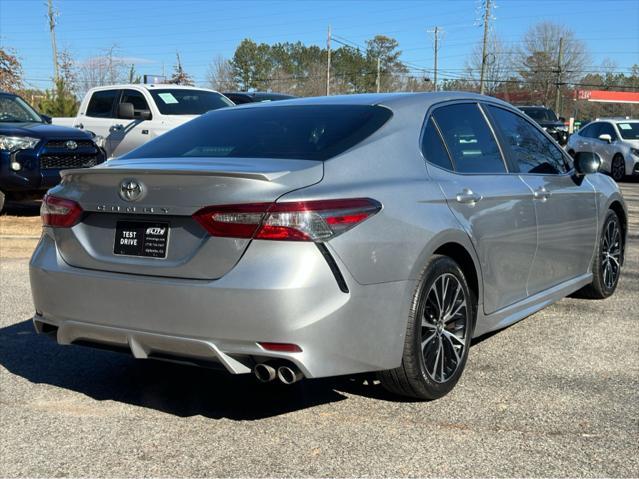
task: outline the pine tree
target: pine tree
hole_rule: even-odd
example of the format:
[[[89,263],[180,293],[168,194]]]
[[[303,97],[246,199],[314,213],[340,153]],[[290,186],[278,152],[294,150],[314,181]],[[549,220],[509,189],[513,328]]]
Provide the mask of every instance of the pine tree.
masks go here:
[[[180,58],[179,53],[176,52],[177,62],[174,66],[174,71],[173,75],[169,81],[169,83],[180,85],[194,86],[194,82],[192,78],[189,74],[185,72],[182,66]]]

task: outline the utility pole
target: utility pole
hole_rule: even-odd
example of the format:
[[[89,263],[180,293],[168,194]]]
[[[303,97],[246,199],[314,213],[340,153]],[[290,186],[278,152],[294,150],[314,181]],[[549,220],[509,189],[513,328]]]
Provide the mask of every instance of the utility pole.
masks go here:
[[[326,89],[326,96],[330,96],[330,82],[331,60],[331,27],[329,24],[328,28],[327,39],[327,66]]]
[[[56,13],[53,7],[52,0],[48,0],[48,16],[50,32],[52,48],[53,57],[54,73],[54,78],[56,85],[59,79],[58,60],[57,48],[55,32],[56,20],[55,22]]]
[[[485,0],[486,4],[485,5],[484,19],[483,24],[484,28],[483,35],[482,58],[480,78],[480,94],[484,94],[485,90],[485,69],[487,61],[487,49],[489,26],[490,16],[491,0]]]
[[[377,67],[376,86],[376,92],[380,94],[381,78],[380,76],[381,72],[381,57],[378,56],[377,61]]]
[[[437,85],[438,78],[438,57],[439,45],[438,41],[439,35],[441,31],[438,26],[435,26],[433,30],[427,31],[434,34],[434,63],[433,86],[433,90],[437,92],[438,84]]]
[[[559,48],[557,69],[556,92],[555,103],[555,107],[554,109],[556,114],[558,114],[561,106],[561,83],[562,73],[563,51],[563,37],[560,37],[559,42]]]

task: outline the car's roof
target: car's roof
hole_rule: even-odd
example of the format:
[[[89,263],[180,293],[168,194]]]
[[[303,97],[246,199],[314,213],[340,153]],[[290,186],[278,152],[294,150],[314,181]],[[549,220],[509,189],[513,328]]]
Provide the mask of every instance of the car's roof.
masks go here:
[[[156,89],[177,89],[192,90],[216,92],[216,91],[208,88],[180,85],[164,83],[164,84],[156,83],[158,84],[120,84],[101,86],[92,88],[92,90],[99,90],[122,89],[139,88],[143,88],[150,91]]]
[[[237,106],[240,108],[270,108],[297,105],[355,105],[386,106],[393,109],[419,105],[427,107],[435,103],[458,100],[485,101],[511,107],[511,105],[497,98],[468,92],[446,91],[444,92],[398,93],[360,94],[325,96],[297,98],[273,102],[249,103]]]

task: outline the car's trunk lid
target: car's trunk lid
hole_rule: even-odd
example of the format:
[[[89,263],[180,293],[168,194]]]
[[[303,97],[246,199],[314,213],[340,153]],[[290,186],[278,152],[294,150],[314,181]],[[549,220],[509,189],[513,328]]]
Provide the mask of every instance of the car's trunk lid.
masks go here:
[[[71,229],[59,228],[53,230],[62,259],[72,266],[107,271],[146,275],[198,279],[216,279],[227,273],[239,260],[250,242],[246,239],[210,237],[192,217],[193,213],[206,206],[228,204],[272,202],[285,193],[319,182],[323,175],[323,163],[316,161],[242,158],[224,159],[150,159],[112,160],[99,167],[86,170],[68,170],[63,173],[63,183],[51,192],[78,202],[85,212],[82,221]],[[115,248],[116,240],[121,242],[123,233],[116,234],[116,229],[124,230],[137,225],[143,229],[168,227],[168,236],[164,240],[165,257],[133,256],[127,248]],[[134,201],[125,201],[121,186],[132,181],[142,186],[140,198]]]

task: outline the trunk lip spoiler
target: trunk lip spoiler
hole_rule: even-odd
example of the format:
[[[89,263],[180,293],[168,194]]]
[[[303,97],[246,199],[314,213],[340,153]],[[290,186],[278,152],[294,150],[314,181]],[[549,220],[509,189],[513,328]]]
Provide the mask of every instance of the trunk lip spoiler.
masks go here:
[[[298,171],[315,168],[323,168],[323,162],[315,160],[295,159],[280,160],[276,159],[263,159],[263,171],[252,171],[248,168],[254,164],[238,161],[238,165],[232,165],[227,162],[220,164],[199,162],[195,163],[187,163],[175,166],[168,157],[165,162],[161,161],[151,163],[151,167],[142,165],[139,161],[128,163],[124,160],[120,165],[105,163],[92,168],[78,168],[62,170],[60,174],[62,178],[74,176],[101,174],[138,175],[192,175],[243,178],[270,182],[279,178]]]

